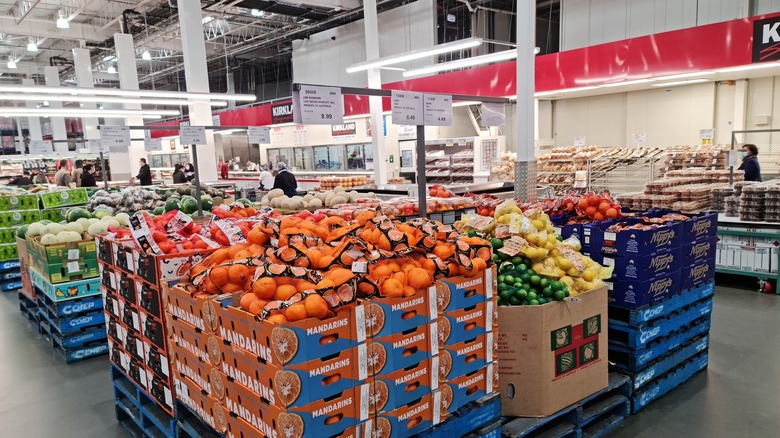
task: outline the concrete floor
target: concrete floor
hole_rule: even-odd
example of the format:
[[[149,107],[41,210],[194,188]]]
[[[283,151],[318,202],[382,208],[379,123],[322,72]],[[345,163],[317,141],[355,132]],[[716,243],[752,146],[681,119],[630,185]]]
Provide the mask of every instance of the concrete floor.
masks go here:
[[[780,324],[780,296],[759,294],[751,290],[719,286],[716,291],[711,340],[709,369],[624,422],[612,433],[612,437],[648,437],[685,436],[690,438],[719,436],[738,437],[777,436],[780,429],[780,417],[776,413],[780,397],[780,351],[775,333]],[[112,389],[109,374],[108,355],[68,365],[63,362],[23,318],[18,309],[16,293],[1,293],[0,298],[0,437],[46,438],[54,436],[65,438],[104,438],[125,436],[115,419]],[[755,282],[742,280],[752,288]]]

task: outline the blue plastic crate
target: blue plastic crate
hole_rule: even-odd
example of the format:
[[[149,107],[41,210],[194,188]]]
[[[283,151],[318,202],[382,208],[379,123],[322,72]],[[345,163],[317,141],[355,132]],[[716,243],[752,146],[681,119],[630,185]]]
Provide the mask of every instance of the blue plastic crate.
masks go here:
[[[609,306],[609,326],[616,325],[639,327],[645,323],[664,317],[686,306],[701,300],[714,294],[714,282],[707,283],[684,291],[665,300],[637,308],[631,309],[621,307]]]
[[[64,359],[66,363],[71,363],[106,354],[108,353],[108,345],[105,340],[92,342],[75,348],[66,348],[57,343],[56,337],[52,336],[52,340],[53,346],[56,352]]]
[[[649,385],[636,393],[632,400],[632,411],[635,415],[653,401],[661,397],[670,391],[688,380],[700,371],[704,370],[708,365],[708,351],[703,352],[680,365],[677,369],[672,370]]]
[[[493,394],[465,405],[453,413],[445,420],[437,426],[418,435],[422,437],[427,436],[433,437],[444,436],[458,436],[480,428],[496,421],[501,418],[501,400],[499,394]]]
[[[665,337],[656,339],[647,344],[645,348],[637,351],[626,347],[613,344],[609,344],[609,361],[615,363],[616,371],[623,372],[638,372],[648,367],[650,363],[668,354],[671,350],[676,349],[685,344],[695,337],[709,333],[711,322],[709,318],[704,318],[682,328]]]
[[[704,318],[709,318],[712,311],[713,300],[709,298],[681,309],[666,318],[654,321],[652,323],[639,328],[615,325],[609,325],[609,343],[622,346],[637,350],[646,348],[649,342],[655,339],[663,337],[697,320]]]
[[[21,271],[14,269],[15,270],[11,270],[4,272],[0,273],[0,280],[13,280],[20,279],[21,277]]]
[[[612,367],[620,372],[624,372],[632,377],[634,391],[637,390],[653,381],[657,377],[661,376],[668,371],[676,367],[685,361],[705,350],[709,347],[709,335],[701,335],[689,341],[681,347],[670,352],[665,356],[655,361],[640,371],[630,371],[618,366]]]
[[[5,291],[15,291],[21,289],[23,285],[21,281],[19,280],[12,280],[8,281],[0,282],[0,290]]]
[[[0,272],[18,269],[20,268],[20,264],[19,260],[14,260],[10,261],[6,261],[0,262]]]
[[[64,301],[55,301],[45,294],[39,294],[40,299],[47,308],[57,317],[67,317],[86,313],[91,311],[100,310],[103,308],[103,301],[100,295],[91,296]]]
[[[79,348],[87,344],[97,341],[106,340],[107,336],[105,328],[101,326],[90,328],[63,336],[53,332],[52,335],[62,347],[62,348],[67,349]]]
[[[51,310],[47,309],[45,316],[49,322],[53,331],[55,331],[61,335],[64,335],[77,332],[85,328],[105,325],[105,315],[102,309],[78,315],[64,317],[60,318],[53,314]]]

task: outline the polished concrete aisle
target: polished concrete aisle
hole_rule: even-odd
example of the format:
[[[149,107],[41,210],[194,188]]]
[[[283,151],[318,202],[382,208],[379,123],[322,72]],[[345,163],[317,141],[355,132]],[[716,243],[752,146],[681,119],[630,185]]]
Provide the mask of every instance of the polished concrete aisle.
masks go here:
[[[776,415],[780,392],[780,349],[776,333],[780,324],[780,296],[759,294],[748,290],[718,287],[716,293],[711,340],[709,369],[623,423],[611,436],[649,438],[674,436],[697,437],[754,437],[777,436],[780,429],[780,416]],[[125,436],[115,421],[108,357],[104,356],[68,365],[64,364],[21,315],[15,293],[1,293],[0,298],[0,436],[34,438],[104,438]],[[752,286],[754,281],[745,281]]]

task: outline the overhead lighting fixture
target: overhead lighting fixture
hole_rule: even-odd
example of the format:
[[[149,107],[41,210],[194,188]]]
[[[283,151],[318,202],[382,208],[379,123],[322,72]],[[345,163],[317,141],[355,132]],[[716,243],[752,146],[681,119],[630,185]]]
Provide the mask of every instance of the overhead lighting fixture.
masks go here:
[[[28,43],[26,49],[28,52],[38,52],[38,45],[30,38]]]
[[[0,93],[34,93],[51,94],[67,96],[69,95],[76,96],[80,95],[93,96],[104,96],[165,98],[193,100],[245,101],[249,102],[257,100],[256,95],[248,94],[230,94],[186,92],[154,90],[129,90],[113,88],[96,88],[53,86],[0,85]]]
[[[414,77],[444,71],[470,67],[485,64],[510,60],[517,58],[517,50],[505,50],[507,51],[498,52],[485,55],[477,56],[449,62],[441,63],[407,71],[403,73],[403,77]]]
[[[261,18],[265,16],[265,12],[261,10],[256,9],[252,9],[250,12],[251,15],[257,17]]]
[[[22,94],[0,93],[0,100],[17,101],[44,101],[44,105],[48,105],[48,100],[64,102],[86,102],[99,103],[103,102],[125,104],[166,105],[182,106],[188,104],[188,101],[179,99],[161,98],[129,98],[105,96],[82,96],[64,95],[56,96],[41,94]],[[223,107],[227,106],[228,102],[215,100],[209,102],[212,107]]]
[[[110,64],[106,70],[106,73],[111,74],[116,74],[117,72],[116,67],[112,64]]]
[[[719,73],[729,73],[736,72],[753,70],[769,68],[776,67],[780,66],[780,63],[774,62],[770,62],[766,63],[762,63],[746,65],[727,68],[714,70]]]
[[[151,53],[147,50],[145,50],[142,54],[142,59],[148,61],[152,59]]]
[[[609,87],[628,86],[642,84],[652,82],[654,82],[654,79],[637,79],[639,80],[635,80],[619,82],[609,83],[601,85],[601,87]]]
[[[56,23],[56,27],[62,29],[66,29],[70,28],[69,21],[65,16],[64,12],[61,9],[58,13],[58,17]]]
[[[12,69],[17,69],[17,65],[16,61],[12,58],[9,57],[7,64],[7,68]]]
[[[483,41],[481,38],[467,38],[430,47],[390,56],[351,65],[346,69],[347,73],[354,73],[371,69],[405,62],[445,53],[472,48],[481,45]]]
[[[202,18],[202,24],[206,24],[209,23],[214,20],[214,17],[210,16],[206,16]]]
[[[102,59],[107,62],[112,61],[116,59],[116,56],[114,55],[106,55],[108,56],[104,56]]]
[[[650,85],[653,87],[669,87],[685,85],[700,83],[706,82],[710,82],[710,79],[695,79],[680,81],[657,84]]]
[[[701,71],[699,72],[694,72],[675,75],[656,77],[653,78],[654,80],[659,81],[675,80],[689,78],[704,76],[711,75],[715,73],[711,71]]]
[[[72,108],[34,108],[12,107],[0,107],[0,116],[11,117],[89,117],[138,117],[155,119],[164,116],[176,116],[180,115],[178,111],[174,110],[106,110],[94,109]]]

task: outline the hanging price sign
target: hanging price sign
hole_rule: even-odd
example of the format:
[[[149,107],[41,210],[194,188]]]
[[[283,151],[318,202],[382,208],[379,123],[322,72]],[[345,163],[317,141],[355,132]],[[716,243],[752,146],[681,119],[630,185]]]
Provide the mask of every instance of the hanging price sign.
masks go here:
[[[391,99],[392,103],[392,123],[398,125],[422,125],[425,123],[424,94],[415,92],[393,90]]]

